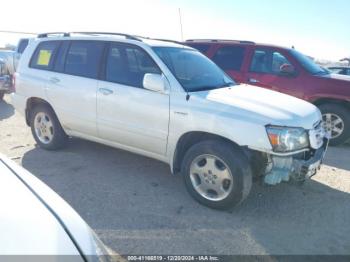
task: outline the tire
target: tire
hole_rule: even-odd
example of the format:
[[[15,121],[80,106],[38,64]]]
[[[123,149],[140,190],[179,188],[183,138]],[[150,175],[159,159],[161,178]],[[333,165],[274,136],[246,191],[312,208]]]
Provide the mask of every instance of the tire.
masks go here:
[[[331,104],[323,104],[319,106],[319,108],[322,113],[324,123],[324,127],[329,131],[331,128],[332,132],[332,137],[330,140],[330,145],[332,146],[336,146],[342,144],[347,141],[350,137],[350,110],[349,110],[343,106],[337,104],[333,104],[329,103]],[[330,126],[335,123],[337,119],[341,119],[342,123],[336,124],[334,128]],[[341,133],[336,135],[335,130],[340,130],[338,129],[342,129]],[[329,120],[331,121],[327,121],[327,115]]]
[[[0,91],[0,101],[2,101],[4,97],[5,93]]]
[[[49,150],[55,150],[63,148],[67,144],[68,137],[65,133],[56,115],[52,109],[47,105],[41,104],[36,106],[35,106],[31,112],[30,117],[30,123],[32,134],[35,140],[40,147]]]
[[[209,140],[201,142],[192,146],[185,154],[181,169],[186,187],[190,195],[200,203],[211,208],[218,209],[229,209],[241,203],[248,195],[251,189],[252,183],[252,172],[247,158],[239,147],[226,142],[222,140]],[[211,189],[206,189],[206,187],[222,188],[216,191]],[[197,169],[202,174],[196,174]],[[222,177],[229,178],[223,180]],[[229,183],[230,178],[231,182]]]

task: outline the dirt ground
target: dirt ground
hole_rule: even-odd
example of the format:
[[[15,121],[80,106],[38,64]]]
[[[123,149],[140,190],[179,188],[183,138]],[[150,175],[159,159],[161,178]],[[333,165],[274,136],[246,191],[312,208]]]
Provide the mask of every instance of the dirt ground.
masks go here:
[[[68,202],[97,233],[107,245],[119,254],[217,254],[350,254],[350,145],[329,149],[324,166],[318,174],[302,186],[283,184],[272,187],[254,184],[250,195],[244,203],[232,211],[226,212],[212,210],[198,204],[186,192],[181,177],[171,175],[168,166],[155,160],[79,139],[72,139],[65,150],[49,152],[36,147],[29,128],[25,125],[24,118],[16,112],[10,103],[9,97],[5,97],[5,102],[0,102],[0,151],[27,169],[47,184]]]

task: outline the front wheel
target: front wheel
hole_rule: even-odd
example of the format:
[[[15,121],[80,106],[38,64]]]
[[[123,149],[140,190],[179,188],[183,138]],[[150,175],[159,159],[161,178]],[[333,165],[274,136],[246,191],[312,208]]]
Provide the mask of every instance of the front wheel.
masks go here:
[[[31,113],[30,124],[32,133],[34,138],[39,146],[45,149],[50,150],[55,150],[64,147],[68,139],[68,138],[61,126],[53,110],[49,106],[45,105],[37,105]]]
[[[237,205],[243,201],[248,195],[250,191],[252,183],[252,174],[248,160],[239,147],[220,140],[211,140],[198,143],[191,147],[185,155],[182,166],[182,170],[186,187],[189,193],[200,203],[209,207],[217,209],[227,209]]]
[[[339,145],[345,142],[350,136],[350,111],[344,107],[340,105],[334,104],[323,104],[319,106],[322,113],[323,122],[323,126],[327,132],[331,135],[330,145],[334,146]]]

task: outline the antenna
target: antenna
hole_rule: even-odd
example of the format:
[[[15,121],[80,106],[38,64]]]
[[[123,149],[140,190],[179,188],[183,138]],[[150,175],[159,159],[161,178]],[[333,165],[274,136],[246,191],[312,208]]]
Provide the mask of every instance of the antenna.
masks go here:
[[[180,24],[181,36],[181,40],[183,43],[184,40],[183,33],[182,18],[181,13],[181,9],[180,8],[178,9],[179,13],[179,20]]]

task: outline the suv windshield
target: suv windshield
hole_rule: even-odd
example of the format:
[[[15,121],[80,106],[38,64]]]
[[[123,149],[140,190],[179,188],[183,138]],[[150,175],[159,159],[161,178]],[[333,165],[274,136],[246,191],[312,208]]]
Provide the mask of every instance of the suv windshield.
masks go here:
[[[210,60],[199,52],[198,51],[186,48],[166,47],[154,47],[153,49],[156,53],[166,65],[187,92],[192,92],[216,89],[219,88],[235,85],[235,82],[231,79],[219,68]]]
[[[313,60],[301,53],[293,49],[291,49],[290,52],[293,57],[302,65],[302,67],[310,73],[314,75],[320,75],[329,74],[329,71],[316,64]]]

